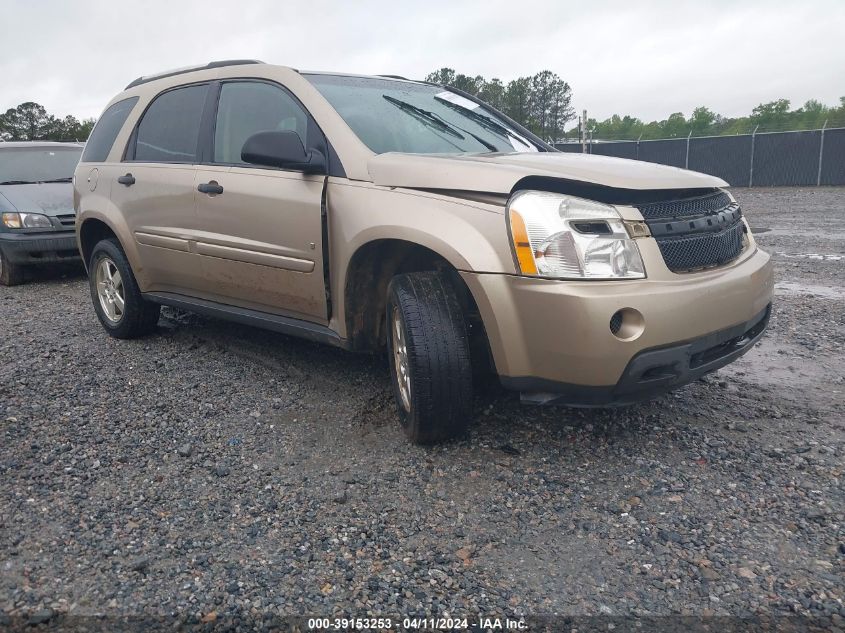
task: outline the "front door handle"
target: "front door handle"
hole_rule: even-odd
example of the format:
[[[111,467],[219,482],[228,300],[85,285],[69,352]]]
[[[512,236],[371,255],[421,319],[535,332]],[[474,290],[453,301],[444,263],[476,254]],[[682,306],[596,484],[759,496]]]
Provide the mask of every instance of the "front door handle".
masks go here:
[[[135,184],[136,180],[130,172],[125,175],[117,178],[117,182],[126,186],[130,186]]]
[[[216,181],[212,180],[211,182],[199,184],[197,187],[197,190],[202,193],[211,194],[222,194],[224,190],[223,186],[219,185]]]

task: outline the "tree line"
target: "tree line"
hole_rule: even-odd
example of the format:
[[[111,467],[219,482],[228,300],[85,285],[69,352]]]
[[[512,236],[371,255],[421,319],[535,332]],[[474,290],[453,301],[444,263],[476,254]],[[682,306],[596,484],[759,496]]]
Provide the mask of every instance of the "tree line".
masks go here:
[[[588,118],[587,129],[594,139],[623,140],[681,138],[691,136],[712,136],[749,134],[755,131],[765,132],[821,129],[826,123],[828,128],[845,126],[845,97],[841,97],[839,106],[828,106],[817,100],[810,100],[800,107],[792,110],[790,99],[781,99],[757,105],[749,116],[733,118],[722,116],[703,106],[694,109],[688,119],[682,112],[673,113],[665,120],[646,122],[629,115],[614,115],[602,121]],[[567,132],[568,139],[578,138],[579,130],[575,128]]]
[[[570,85],[548,69],[531,76],[521,77],[505,83],[498,78],[486,79],[480,75],[473,76],[456,73],[454,69],[444,67],[427,75],[425,80],[431,82],[450,86],[464,91],[482,100],[501,111],[545,140],[554,140],[564,137],[564,125],[575,118],[575,113],[571,105],[572,95]]]
[[[845,95],[837,106],[828,106],[813,98],[798,108],[792,109],[789,99],[781,99],[757,105],[748,116],[732,118],[723,116],[704,106],[695,108],[688,118],[679,111],[662,120],[647,122],[630,115],[614,115],[604,120],[588,119],[587,128],[594,139],[621,140],[680,138],[688,136],[718,136],[772,131],[820,129],[826,123],[828,128],[845,127]],[[480,75],[466,75],[444,67],[427,75],[424,80],[454,87],[478,97],[548,141],[579,138],[580,131],[577,125],[565,132],[564,126],[577,118],[571,104],[572,92],[568,83],[549,70],[505,82],[497,78],[488,80]],[[92,118],[80,120],[72,116],[59,117],[48,113],[42,104],[27,102],[0,114],[0,139],[8,141],[44,140],[57,141],[86,141],[96,121]]]
[[[95,119],[85,119],[81,121],[70,115],[61,118],[48,113],[43,105],[33,102],[25,102],[0,114],[0,139],[7,141],[30,141],[37,140],[60,141],[86,141],[95,123]]]
[[[564,137],[564,126],[576,117],[571,102],[571,87],[555,73],[545,70],[534,75],[517,78],[506,83],[497,78],[488,80],[479,75],[471,76],[461,74],[450,68],[442,68],[426,76],[426,81],[452,86],[478,97],[506,114],[542,138],[551,141]],[[77,120],[73,115],[60,118],[48,113],[44,107],[34,102],[27,102],[0,114],[0,139],[9,141],[32,140],[73,141],[86,141],[96,119]]]
[[[827,122],[827,127],[845,127],[845,97],[841,97],[839,106],[828,106],[813,98],[797,109],[791,109],[790,99],[780,99],[758,105],[749,116],[732,118],[723,116],[704,106],[695,108],[689,117],[680,112],[673,113],[665,119],[646,122],[634,116],[616,114],[604,120],[588,119],[586,129],[596,139],[630,140],[671,138],[691,136],[709,136],[747,134],[754,132],[821,129]],[[504,83],[498,77],[488,80],[479,75],[474,76],[457,73],[453,68],[442,68],[427,75],[424,80],[457,88],[480,98],[546,140],[576,139],[581,136],[578,124],[565,131],[563,126],[577,118],[571,105],[572,93],[569,84],[547,69],[530,77],[523,77]]]

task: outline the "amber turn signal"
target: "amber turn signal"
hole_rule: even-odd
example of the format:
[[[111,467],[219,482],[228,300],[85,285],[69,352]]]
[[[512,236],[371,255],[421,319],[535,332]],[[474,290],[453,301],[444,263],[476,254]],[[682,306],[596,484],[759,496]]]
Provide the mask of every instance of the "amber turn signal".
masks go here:
[[[528,235],[527,229],[523,217],[516,211],[512,208],[509,212],[511,233],[515,253],[522,274],[537,275],[537,269]]]

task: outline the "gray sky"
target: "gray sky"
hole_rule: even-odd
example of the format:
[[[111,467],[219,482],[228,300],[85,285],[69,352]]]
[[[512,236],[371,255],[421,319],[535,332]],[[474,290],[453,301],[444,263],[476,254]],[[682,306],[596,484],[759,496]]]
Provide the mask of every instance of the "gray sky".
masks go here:
[[[565,2],[521,0],[474,2],[429,0],[425,2],[240,0],[236,2],[178,0],[143,2],[136,0],[2,0],[3,26],[0,30],[0,111],[26,101],[37,101],[55,115],[98,116],[107,101],[137,76],[217,59],[253,58],[303,69],[401,75],[416,79],[445,65],[467,74],[510,79],[548,68],[570,83],[574,93],[573,105],[602,120],[613,113],[632,114],[644,120],[661,119],[678,110],[688,115],[695,106],[704,105],[728,117],[748,114],[755,105],[784,96],[796,107],[812,97],[833,106],[845,92],[845,0],[594,1]]]

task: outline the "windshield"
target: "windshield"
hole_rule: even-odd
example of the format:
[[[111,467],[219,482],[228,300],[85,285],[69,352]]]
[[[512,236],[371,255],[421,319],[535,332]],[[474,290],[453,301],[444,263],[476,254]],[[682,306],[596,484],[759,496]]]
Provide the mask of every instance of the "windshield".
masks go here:
[[[456,93],[439,86],[381,78],[307,74],[306,77],[330,103],[365,145],[377,153],[394,152],[417,153],[510,152],[534,152],[542,150],[539,146],[490,110]]]
[[[54,146],[42,147],[26,147],[4,148],[0,143],[0,184],[18,184],[38,182],[65,181],[70,181],[81,155],[83,147],[79,146],[58,147]]]

